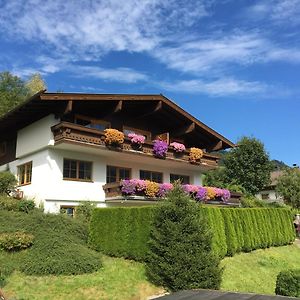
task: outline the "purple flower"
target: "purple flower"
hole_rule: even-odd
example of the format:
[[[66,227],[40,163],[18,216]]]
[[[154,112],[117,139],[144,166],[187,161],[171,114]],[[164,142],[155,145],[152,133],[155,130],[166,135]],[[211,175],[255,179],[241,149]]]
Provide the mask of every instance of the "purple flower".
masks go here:
[[[123,194],[129,195],[133,195],[135,194],[136,184],[134,180],[122,180],[121,183],[121,190]]]
[[[158,194],[157,192],[158,197],[164,197],[169,191],[173,189],[173,185],[170,183],[163,183],[159,185],[159,189]]]
[[[142,145],[140,144],[144,144],[145,140],[145,136],[136,134],[134,133],[129,133],[128,136],[131,140],[132,143]]]
[[[183,189],[186,193],[191,194],[196,194],[198,192],[199,188],[200,187],[196,185],[186,184],[182,186]]]
[[[172,147],[175,151],[176,152],[180,153],[185,151],[186,150],[185,145],[180,143],[174,142],[173,141],[170,145],[170,147]]]
[[[164,141],[159,140],[155,140],[154,143],[153,148],[153,152],[155,156],[161,158],[165,158],[168,148],[168,144]]]
[[[144,180],[138,179],[134,179],[135,181],[136,187],[136,191],[140,192],[145,191],[146,187],[146,181]]]
[[[206,198],[207,194],[207,190],[203,187],[199,187],[198,191],[195,197],[196,199],[196,200],[200,201],[204,201]]]
[[[219,198],[223,196],[223,192],[224,190],[220,188],[214,188],[214,189],[216,196],[214,197]]]
[[[226,202],[230,199],[231,195],[229,190],[225,189],[223,189],[223,192],[222,199],[225,203]]]

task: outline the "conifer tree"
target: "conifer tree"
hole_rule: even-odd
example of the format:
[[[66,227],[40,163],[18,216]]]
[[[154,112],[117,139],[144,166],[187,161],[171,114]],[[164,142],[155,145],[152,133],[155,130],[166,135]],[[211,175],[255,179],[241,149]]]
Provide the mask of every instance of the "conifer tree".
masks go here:
[[[175,185],[174,189],[169,193],[166,202],[157,208],[155,216],[152,230],[150,234],[149,249],[149,255],[146,264],[146,270],[148,277],[154,284],[161,285],[172,291],[200,288],[218,289],[221,281],[221,270],[219,266],[220,259],[212,253],[212,232],[209,230],[207,221],[204,215],[199,208],[199,204],[193,201],[182,189],[179,185]]]

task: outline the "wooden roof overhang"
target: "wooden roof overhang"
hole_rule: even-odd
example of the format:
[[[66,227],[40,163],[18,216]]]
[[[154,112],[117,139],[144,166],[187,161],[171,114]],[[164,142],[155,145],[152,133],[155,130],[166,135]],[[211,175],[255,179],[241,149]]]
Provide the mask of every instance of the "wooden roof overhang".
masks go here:
[[[0,136],[2,137],[7,131],[18,130],[39,119],[53,112],[57,116],[62,116],[70,111],[77,113],[87,111],[99,118],[109,118],[116,115],[121,120],[129,121],[134,120],[134,123],[143,125],[150,124],[157,127],[157,131],[162,130],[168,131],[174,136],[184,136],[188,139],[191,139],[191,144],[205,148],[204,146],[210,145],[208,151],[212,151],[234,147],[233,143],[185,111],[169,99],[162,95],[107,94],[57,93],[46,93],[42,91],[29,99],[1,118],[0,119]],[[101,102],[101,107],[98,103]]]

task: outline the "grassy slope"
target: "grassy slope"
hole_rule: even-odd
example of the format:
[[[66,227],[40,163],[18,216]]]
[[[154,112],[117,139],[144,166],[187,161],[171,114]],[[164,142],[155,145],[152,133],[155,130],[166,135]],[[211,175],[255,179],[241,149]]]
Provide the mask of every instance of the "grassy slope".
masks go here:
[[[144,268],[142,264],[132,261],[119,258],[112,258],[103,256],[103,261],[104,267],[95,273],[75,276],[50,276],[40,277],[26,276],[20,273],[16,272],[8,278],[8,283],[4,290],[9,299],[14,297],[23,300],[27,299],[50,300],[54,299],[58,300],[71,299],[75,300],[90,299],[115,300],[113,299],[136,300],[144,299],[154,294],[158,294],[162,292],[162,288],[156,287],[147,282],[144,272]]]
[[[287,246],[254,251],[249,253],[244,253],[226,258],[222,262],[222,266],[225,267],[222,284],[221,288],[224,290],[260,293],[265,294],[274,294],[276,279],[277,274],[282,270],[292,268],[300,268],[300,248],[295,245]]]

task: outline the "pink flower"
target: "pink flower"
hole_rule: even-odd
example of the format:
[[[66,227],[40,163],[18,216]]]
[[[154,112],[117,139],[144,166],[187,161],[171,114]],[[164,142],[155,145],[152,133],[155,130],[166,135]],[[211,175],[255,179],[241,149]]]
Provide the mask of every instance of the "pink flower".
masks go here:
[[[186,149],[185,145],[180,143],[174,142],[173,141],[170,145],[170,147],[172,147],[175,151],[176,152],[184,152]]]
[[[136,134],[134,133],[129,133],[128,136],[131,140],[132,143],[141,145],[142,144],[145,142],[145,136]]]

